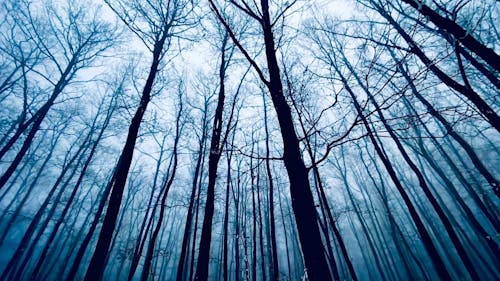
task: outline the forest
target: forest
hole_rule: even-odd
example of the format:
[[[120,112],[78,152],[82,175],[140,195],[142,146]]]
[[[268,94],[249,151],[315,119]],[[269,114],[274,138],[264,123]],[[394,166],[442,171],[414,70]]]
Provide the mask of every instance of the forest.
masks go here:
[[[1,0],[0,5],[0,281],[163,281],[293,281],[437,280],[500,281],[500,2],[493,0],[33,0]]]

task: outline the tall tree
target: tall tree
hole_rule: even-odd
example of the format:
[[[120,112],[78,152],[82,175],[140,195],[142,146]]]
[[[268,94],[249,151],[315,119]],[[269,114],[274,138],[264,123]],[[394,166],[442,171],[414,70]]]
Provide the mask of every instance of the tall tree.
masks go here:
[[[170,46],[172,40],[180,31],[184,31],[181,27],[189,24],[188,17],[192,2],[186,1],[179,1],[171,0],[166,3],[159,1],[144,3],[140,1],[135,1],[128,3],[108,1],[108,4],[131,30],[138,35],[152,53],[152,59],[147,79],[141,94],[141,100],[130,123],[126,141],[110,182],[111,192],[106,212],[95,250],[85,276],[84,280],[89,281],[101,280],[106,265],[105,262],[113,235],[123,195],[124,190],[134,151],[135,145],[141,124],[152,94],[155,79],[160,68],[160,64]],[[147,24],[147,29],[142,25]]]
[[[284,94],[279,65],[276,52],[276,47],[273,28],[281,15],[291,8],[295,2],[289,3],[280,7],[281,11],[276,19],[271,19],[269,1],[261,0],[259,4],[245,1],[235,1],[231,2],[236,8],[258,22],[261,32],[269,76],[268,78],[240,42],[233,30],[214,2],[210,0],[211,7],[228,32],[234,43],[253,66],[259,77],[269,90],[279,123],[283,142],[283,159],[289,177],[292,202],[292,206],[297,224],[301,247],[304,258],[306,275],[311,280],[331,280],[328,264],[325,257],[322,240],[317,222],[316,210],[306,168],[302,157],[297,134],[295,130],[290,108]]]
[[[184,123],[182,119],[183,111],[183,102],[182,91],[184,90],[179,87],[179,96],[178,111],[175,123],[175,134],[172,154],[167,172],[167,174],[164,179],[160,191],[159,197],[161,198],[160,205],[159,217],[155,227],[152,231],[145,257],[145,261],[142,270],[141,277],[141,281],[147,281],[150,274],[154,251],[160,231],[162,228],[165,218],[166,200],[175,178],[178,167],[178,152],[179,142],[182,132]],[[154,211],[151,218],[155,217]]]
[[[228,41],[228,34],[224,33],[220,50],[221,52],[221,58],[218,75],[219,83],[218,99],[214,117],[210,144],[208,170],[208,182],[204,216],[200,241],[198,259],[194,280],[209,280],[210,247],[212,238],[212,222],[214,214],[215,188],[219,159],[220,160],[223,148],[225,143],[221,142],[223,119],[223,112],[226,93],[225,84],[226,73],[228,66],[228,60],[226,53]]]
[[[201,135],[199,135],[199,146],[196,155],[196,162],[193,173],[193,177],[191,193],[190,193],[188,210],[186,220],[186,224],[184,228],[181,251],[177,268],[176,279],[178,281],[182,281],[186,279],[187,258],[189,250],[189,240],[191,235],[193,220],[193,212],[195,212],[196,195],[198,191],[199,180],[203,164],[203,161],[205,154],[206,141],[208,133],[209,123],[209,111],[210,97],[205,96],[203,106],[201,109],[202,118],[201,123]]]

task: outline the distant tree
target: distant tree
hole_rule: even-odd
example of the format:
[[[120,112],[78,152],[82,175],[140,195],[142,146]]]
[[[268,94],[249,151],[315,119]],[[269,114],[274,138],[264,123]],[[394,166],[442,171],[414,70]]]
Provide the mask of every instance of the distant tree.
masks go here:
[[[215,187],[217,175],[218,165],[222,152],[226,140],[222,136],[222,132],[224,103],[226,95],[225,81],[227,68],[229,67],[230,53],[226,55],[229,36],[224,32],[220,48],[221,58],[218,74],[219,83],[218,85],[219,89],[218,94],[217,104],[214,117],[210,144],[208,168],[208,176],[207,195],[205,206],[204,216],[200,241],[198,258],[194,280],[209,280],[210,249],[212,233],[212,222],[214,213]]]
[[[28,120],[24,113],[20,115],[24,123],[19,123],[18,127],[0,151],[0,159],[4,159],[5,154],[10,151],[23,133],[27,133],[25,140],[12,161],[0,178],[0,189],[4,186],[12,175],[27,152],[49,111],[69,83],[75,79],[77,72],[89,67],[108,49],[116,43],[116,29],[98,18],[98,11],[88,10],[85,6],[67,4],[63,12],[52,5],[46,5],[41,16],[34,15],[34,8],[29,2],[23,1],[19,4],[11,6],[12,14],[26,40],[34,41],[39,50],[50,62],[51,66],[45,65],[48,69],[52,68],[54,72],[45,73],[35,72],[47,83],[51,84],[52,89],[48,98],[32,115]],[[58,75],[57,81],[53,81],[50,77]],[[45,30],[44,26],[50,27]]]

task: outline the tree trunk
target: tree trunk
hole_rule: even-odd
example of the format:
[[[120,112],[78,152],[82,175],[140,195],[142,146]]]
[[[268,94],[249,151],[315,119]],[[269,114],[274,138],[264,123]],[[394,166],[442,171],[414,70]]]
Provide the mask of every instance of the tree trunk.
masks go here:
[[[168,171],[169,174],[165,180],[160,193],[161,198],[159,218],[155,228],[152,233],[149,242],[146,254],[144,259],[144,263],[141,276],[141,281],[147,281],[149,276],[152,262],[155,245],[157,239],[160,231],[162,227],[166,205],[166,200],[170,189],[172,185],[176,174],[178,161],[178,145],[182,129],[181,126],[180,121],[182,113],[182,99],[179,102],[180,107],[177,115],[176,122],[176,133],[173,148],[171,163],[172,167],[171,171]],[[152,218],[153,220],[156,214],[152,213]]]
[[[184,228],[183,237],[180,256],[177,268],[176,279],[177,281],[181,281],[185,280],[186,260],[187,254],[189,250],[189,239],[191,232],[191,228],[193,220],[193,214],[196,195],[199,175],[202,168],[202,162],[203,162],[206,134],[207,119],[208,109],[206,105],[205,107],[202,124],[202,135],[200,139],[200,143],[193,177],[192,188],[190,196],[189,203],[188,212],[186,218],[186,224]]]
[[[153,53],[153,60],[144,89],[143,89],[140,103],[131,122],[128,133],[125,145],[122,151],[115,170],[115,174],[110,182],[112,188],[107,209],[94,253],[84,279],[86,281],[100,281],[106,265],[105,262],[113,235],[123,195],[125,184],[128,176],[128,172],[131,164],[136,141],[141,123],[151,97],[152,90],[154,81],[157,74],[164,43],[167,37],[167,33],[165,31],[160,41],[156,42]]]
[[[204,281],[208,280],[209,273],[210,253],[210,249],[212,233],[212,221],[214,213],[215,187],[218,165],[221,155],[221,151],[224,144],[220,142],[221,138],[222,127],[223,119],[222,121],[225,96],[225,88],[224,83],[226,66],[225,50],[228,38],[227,39],[227,33],[224,37],[221,49],[221,62],[219,70],[219,90],[218,101],[215,114],[212,131],[212,135],[209,156],[208,176],[207,195],[202,231],[200,241],[198,261],[196,269],[195,278],[196,281]]]

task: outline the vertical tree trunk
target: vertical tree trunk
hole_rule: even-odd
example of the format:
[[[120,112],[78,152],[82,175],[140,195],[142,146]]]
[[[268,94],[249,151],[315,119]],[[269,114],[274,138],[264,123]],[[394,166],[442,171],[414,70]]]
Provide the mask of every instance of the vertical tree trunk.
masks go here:
[[[408,260],[407,255],[409,254],[414,257],[413,253],[402,232],[399,225],[398,225],[389,205],[387,191],[384,180],[378,167],[374,159],[370,157],[378,176],[379,184],[375,179],[365,161],[360,161],[362,162],[371,181],[371,182],[376,189],[381,199],[384,212],[387,216],[388,221],[390,228],[390,234],[393,239],[396,249],[401,259],[407,275],[407,280],[412,276],[418,278],[422,277],[428,280],[422,265],[416,258],[414,260],[417,266],[415,266]],[[414,269],[419,268],[422,276]],[[366,151],[368,146],[366,141],[365,146]],[[359,156],[362,160],[362,155]],[[360,155],[361,153],[361,147],[360,149]]]
[[[280,210],[280,214],[281,220],[283,227],[283,233],[285,245],[287,262],[287,280],[290,281],[292,277],[291,269],[290,252],[287,231],[285,220],[284,210],[282,204],[282,198],[280,189],[278,184],[277,186],[278,202]]]
[[[240,242],[239,244],[240,238],[240,224],[239,220],[240,216],[240,193],[241,187],[240,185],[242,176],[240,166],[238,166],[237,177],[237,195],[232,188],[233,195],[233,199],[235,203],[235,227],[234,225],[235,231],[235,241],[234,245],[235,253],[235,280],[243,280],[240,271]],[[232,142],[234,143],[234,133]]]
[[[283,159],[289,178],[292,203],[305,265],[306,273],[310,281],[328,281],[332,280],[325,255],[321,236],[317,222],[317,217],[314,202],[307,171],[301,154],[298,137],[295,130],[290,108],[285,98],[276,54],[276,50],[268,0],[260,0],[260,15],[259,22],[262,28],[269,81],[267,81],[255,62],[251,59],[238,41],[235,35],[220,13],[212,0],[209,0],[210,4],[216,15],[228,32],[232,40],[245,55],[252,65],[258,70],[259,76],[269,90],[280,126],[283,143]]]
[[[231,174],[231,155],[227,157],[227,175],[226,179],[225,204],[224,214],[223,227],[223,260],[222,264],[223,278],[224,281],[229,281],[228,270],[228,228],[229,214],[230,196]],[[236,217],[239,215],[236,213]]]
[[[311,142],[309,138],[305,138],[305,143],[307,151],[311,160],[313,173],[317,192],[320,203],[321,209],[325,218],[325,222],[328,219],[329,224],[333,231],[338,244],[341,249],[341,252],[348,269],[350,277],[353,281],[359,281],[350,258],[347,251],[347,248],[341,235],[336,222],[333,217],[324,189],[323,182],[320,175],[318,166],[316,164],[316,159]],[[336,266],[333,266],[332,271],[335,279],[340,280],[339,274]],[[307,133],[304,123],[300,117],[299,121],[303,134],[306,135]],[[295,101],[292,97],[292,103],[295,108],[297,112],[299,112]],[[336,263],[332,254],[331,258],[334,264]]]
[[[191,232],[191,228],[193,220],[193,214],[198,182],[198,178],[201,170],[203,161],[206,136],[207,119],[208,109],[207,103],[206,103],[205,109],[203,113],[202,128],[202,133],[198,150],[196,163],[193,177],[192,188],[189,201],[188,212],[186,218],[186,224],[184,228],[181,250],[180,256],[177,268],[176,279],[177,281],[181,281],[185,280],[186,260],[187,255],[189,250],[189,239]]]
[[[208,280],[209,270],[211,237],[212,235],[212,221],[214,213],[215,187],[218,165],[221,155],[221,151],[224,144],[220,144],[222,128],[223,119],[222,121],[225,96],[225,88],[224,83],[226,66],[225,50],[228,38],[226,33],[223,39],[221,50],[221,64],[219,70],[219,90],[218,101],[215,114],[212,131],[212,135],[209,156],[207,196],[201,236],[200,241],[198,261],[196,269],[195,278],[196,281],[204,281]]]
[[[272,277],[275,281],[279,280],[279,268],[277,250],[275,223],[274,206],[274,186],[273,179],[271,171],[270,156],[269,139],[269,133],[267,111],[267,107],[266,102],[265,95],[263,92],[264,114],[264,120],[265,134],[266,142],[265,140],[266,152],[266,170],[269,183],[269,213],[270,231],[272,259],[272,269],[271,273]]]
[[[197,236],[198,228],[199,216],[201,205],[200,203],[201,191],[203,176],[203,169],[201,169],[200,172],[200,179],[198,184],[199,188],[197,189],[199,189],[196,200],[196,206],[195,219],[193,237],[191,247],[191,256],[189,270],[189,279],[187,278],[185,279],[191,280],[193,279],[195,267],[195,256],[196,248]],[[204,167],[205,162],[203,159],[202,163],[202,167]]]
[[[113,235],[118,215],[129,170],[132,160],[136,141],[141,123],[151,97],[151,94],[155,78],[157,74],[164,43],[167,37],[167,33],[165,31],[162,38],[155,44],[153,52],[153,59],[145,86],[142,92],[140,103],[130,124],[128,133],[125,145],[122,151],[115,170],[115,174],[111,180],[112,190],[109,200],[108,206],[95,250],[85,276],[84,281],[100,281],[106,265],[105,262]]]
[[[283,155],[285,165],[289,177],[292,202],[292,208],[293,208],[305,264],[305,270],[310,281],[327,281],[332,280],[329,271],[327,262],[324,254],[324,250],[318,225],[316,211],[306,168],[301,155],[298,138],[296,134],[290,109],[284,96],[279,67],[275,51],[276,50],[269,11],[268,0],[261,0],[261,5],[263,18],[262,25],[268,69],[270,78],[267,86],[270,92],[279,122],[284,146]]]
[[[252,157],[250,160],[251,186],[252,208],[252,264],[251,262],[252,270],[252,281],[257,281],[257,215],[256,211],[255,188],[255,174],[254,170],[257,168],[253,164]],[[255,144],[254,139],[252,133],[252,152],[253,154]]]
[[[92,222],[87,233],[81,243],[76,254],[67,276],[66,275],[65,281],[71,281],[75,280],[78,269],[80,266],[89,244],[90,243],[95,230],[100,221],[100,218],[104,209],[106,205],[107,199],[111,191],[113,180],[112,178],[115,176],[115,171],[113,171],[110,177],[109,183],[105,186],[100,198],[98,206]]]
[[[258,229],[260,256],[260,265],[262,277],[262,280],[268,280],[267,276],[266,265],[266,255],[264,251],[265,246],[264,245],[264,231],[262,209],[262,203],[260,193],[261,195],[260,170],[260,166],[261,165],[257,164],[256,188],[257,207]]]
[[[182,103],[182,98],[180,95],[179,107],[179,111],[176,118],[176,133],[173,148],[172,157],[170,161],[172,168],[167,170],[168,174],[161,189],[160,194],[161,197],[159,219],[151,235],[148,245],[147,251],[144,259],[144,263],[141,276],[141,281],[147,281],[149,276],[152,263],[155,244],[157,239],[163,223],[166,205],[166,200],[170,189],[172,185],[175,178],[176,173],[178,164],[178,145],[182,128],[181,129]],[[153,211],[152,216],[153,220],[155,216]]]
[[[158,202],[153,203],[155,193],[158,182],[158,177],[160,173],[160,167],[163,160],[164,152],[165,152],[163,148],[166,137],[166,134],[160,148],[160,153],[158,159],[156,163],[155,173],[153,178],[153,182],[150,195],[148,200],[146,213],[143,219],[135,242],[134,251],[132,255],[132,259],[129,268],[127,277],[127,281],[131,281],[134,276],[140,261],[141,257],[152,222],[154,217]],[[150,213],[150,209],[152,210]]]
[[[341,165],[338,159],[336,159],[337,165],[346,191],[348,196],[349,201],[353,209],[357,219],[361,226],[362,231],[361,235],[364,236],[373,257],[374,263],[377,271],[380,277],[384,280],[389,280],[389,279],[384,268],[381,264],[381,260],[378,252],[370,232],[360,209],[358,203],[353,194],[349,183],[347,179],[347,173],[346,169],[345,164]],[[342,159],[346,159],[342,150],[340,156]]]

